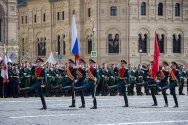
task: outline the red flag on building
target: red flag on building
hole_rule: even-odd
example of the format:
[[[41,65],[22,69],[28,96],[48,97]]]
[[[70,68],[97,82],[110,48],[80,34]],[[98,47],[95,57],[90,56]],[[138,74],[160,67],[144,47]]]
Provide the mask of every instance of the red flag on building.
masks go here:
[[[6,48],[4,44],[4,49],[3,62],[3,68],[1,70],[1,75],[3,78],[3,83],[6,83],[8,80],[8,65],[7,67],[8,61],[7,57]]]
[[[160,50],[158,45],[158,41],[156,32],[155,31],[155,35],[154,48],[154,55],[153,62],[152,73],[152,77],[155,78],[156,78],[156,75],[159,70],[159,64]]]

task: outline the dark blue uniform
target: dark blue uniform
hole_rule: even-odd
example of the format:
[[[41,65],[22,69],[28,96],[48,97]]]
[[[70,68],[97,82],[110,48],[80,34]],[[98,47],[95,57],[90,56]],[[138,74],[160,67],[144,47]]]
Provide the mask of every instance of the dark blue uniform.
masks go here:
[[[41,99],[41,100],[43,107],[40,109],[47,109],[47,108],[43,92],[43,88],[42,85],[46,83],[47,83],[47,77],[45,69],[44,69],[41,67],[37,67],[35,70],[35,79],[36,77],[35,82],[31,87],[28,87],[20,89],[20,91],[28,91],[37,90]]]

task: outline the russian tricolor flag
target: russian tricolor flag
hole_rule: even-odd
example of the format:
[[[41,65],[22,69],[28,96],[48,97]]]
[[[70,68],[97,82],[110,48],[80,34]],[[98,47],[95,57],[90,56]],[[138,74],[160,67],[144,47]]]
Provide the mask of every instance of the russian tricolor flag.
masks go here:
[[[75,21],[75,17],[73,14],[72,23],[72,46],[71,51],[75,56],[75,57],[77,61],[80,57],[80,51],[78,39],[77,30]]]

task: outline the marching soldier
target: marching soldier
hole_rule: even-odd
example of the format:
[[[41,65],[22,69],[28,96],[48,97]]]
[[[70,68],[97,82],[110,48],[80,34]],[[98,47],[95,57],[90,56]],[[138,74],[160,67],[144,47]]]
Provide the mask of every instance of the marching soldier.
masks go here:
[[[79,59],[79,67],[77,69],[77,73],[78,77],[74,86],[76,87],[80,87],[84,86],[86,77],[86,70],[84,66],[85,66],[85,61],[83,59]],[[81,101],[82,105],[78,108],[85,108],[85,103],[84,94],[83,90],[80,90],[79,93],[80,93]]]
[[[162,64],[163,64],[163,68],[159,71],[159,81],[160,79],[159,87],[163,88],[164,87],[168,85],[168,82],[169,72],[167,68],[168,67],[168,63],[164,61]],[[165,103],[164,107],[168,107],[168,101],[166,91],[165,89],[163,92],[162,90],[162,93]]]
[[[75,93],[73,89],[74,88],[74,84],[76,81],[77,77],[76,68],[74,68],[75,64],[75,62],[71,59],[69,59],[69,65],[66,69],[66,77],[67,75],[65,82],[62,84],[58,85],[54,87],[52,85],[53,89],[60,89],[65,90],[73,88],[72,89],[72,105],[68,106],[71,108],[76,107],[75,104]]]
[[[155,94],[156,96],[156,83],[157,77],[154,78],[152,75],[152,71],[153,61],[151,61],[148,71],[148,76],[147,81],[149,89],[150,88],[153,101],[154,101],[154,104],[151,106],[157,106],[158,105],[157,100]]]
[[[43,89],[45,85],[47,82],[47,77],[46,73],[45,68],[42,68],[43,64],[44,61],[40,58],[38,58],[36,62],[38,63],[38,66],[35,70],[35,76],[36,80],[34,84],[30,87],[22,88],[20,88],[20,92],[25,92],[33,90],[37,90],[41,99],[42,104],[43,108],[42,106],[41,110],[46,110],[47,108],[45,100],[43,93]]]
[[[125,60],[121,60],[121,68],[119,70],[118,74],[119,78],[117,84],[113,86],[109,86],[110,91],[111,90],[116,88],[120,89],[121,92],[124,97],[125,105],[122,107],[128,107],[129,105],[128,106],[128,101],[126,91],[126,86],[128,85],[129,77],[128,69],[126,67],[127,62]]]
[[[169,72],[169,80],[170,84],[167,86],[162,88],[161,91],[165,91],[166,89],[170,88],[170,93],[173,97],[175,104],[176,105],[172,108],[177,108],[178,106],[178,101],[176,95],[176,90],[175,92],[176,86],[179,86],[179,81],[180,77],[179,79],[179,73],[177,69],[177,63],[176,62],[172,62],[171,64],[171,68]]]
[[[96,62],[94,60],[90,59],[89,62],[89,68],[87,69],[88,81],[88,82],[81,87],[75,87],[75,90],[78,91],[82,89],[84,90],[89,89],[91,92],[93,100],[93,107],[90,109],[97,109],[97,105],[96,94],[96,89],[99,82],[99,75],[96,68],[95,69],[95,64]]]

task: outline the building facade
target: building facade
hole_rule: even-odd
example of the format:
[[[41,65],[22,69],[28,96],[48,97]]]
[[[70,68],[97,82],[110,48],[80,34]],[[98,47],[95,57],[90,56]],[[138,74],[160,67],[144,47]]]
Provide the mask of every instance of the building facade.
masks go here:
[[[18,51],[17,34],[17,21],[16,4],[16,0],[0,0],[0,57],[4,56],[3,55],[3,47],[5,43],[7,50],[7,52],[9,56],[12,61],[17,62],[18,60]]]
[[[155,32],[156,32],[161,54],[160,61],[176,61],[181,64],[188,65],[188,1],[184,0],[36,0],[18,0],[18,38],[20,50],[20,61],[27,59],[31,61],[37,58],[38,56],[46,60],[52,50],[56,58],[60,55],[62,55],[64,61],[73,56],[70,51],[71,49],[71,25],[73,12],[75,14],[79,40],[81,51],[81,57],[85,59],[90,58],[91,51],[97,51],[97,58],[94,59],[100,64],[104,62],[109,63],[118,63],[122,58],[136,65],[140,63],[149,63],[153,58],[154,42]]]

